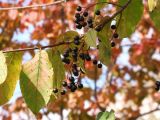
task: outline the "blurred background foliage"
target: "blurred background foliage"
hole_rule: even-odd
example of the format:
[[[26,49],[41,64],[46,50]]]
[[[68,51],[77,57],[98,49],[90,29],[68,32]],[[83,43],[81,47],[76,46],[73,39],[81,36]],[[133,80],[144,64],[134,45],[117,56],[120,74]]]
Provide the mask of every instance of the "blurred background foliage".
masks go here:
[[[140,19],[135,31],[125,39],[121,38],[116,40],[116,47],[111,49],[111,62],[108,66],[103,66],[103,70],[99,70],[89,62],[85,63],[87,75],[82,75],[81,78],[85,86],[84,90],[79,90],[74,93],[68,93],[64,96],[50,102],[35,118],[27,107],[22,97],[19,98],[15,101],[1,106],[0,119],[5,120],[18,119],[16,120],[25,119],[29,120],[36,119],[59,119],[64,120],[68,118],[70,120],[94,120],[98,112],[113,109],[115,112],[116,118],[122,120],[134,120],[138,118],[147,120],[156,120],[160,119],[160,111],[156,110],[160,102],[160,93],[155,90],[155,81],[160,79],[160,37],[159,30],[160,26],[158,26],[157,21],[160,21],[159,16],[155,13],[151,13],[153,20],[150,18],[146,0],[143,0],[144,6],[143,15]],[[65,3],[58,5],[47,7],[28,9],[18,10],[0,11],[0,50],[6,50],[38,46],[42,46],[48,44],[55,44],[58,40],[58,36],[69,30],[75,30],[74,19],[75,10],[77,5],[86,6],[97,1],[95,0],[72,0]],[[54,0],[0,0],[0,7],[9,7],[20,6],[50,3]],[[90,54],[94,55],[99,58],[98,50],[91,50]],[[116,10],[112,5],[109,9],[108,14],[111,14]],[[138,13],[127,13],[128,17],[134,21],[135,17],[131,15]],[[145,113],[152,113],[152,110],[157,112],[141,118]],[[27,54],[34,55],[34,51],[31,51]],[[92,15],[94,8],[89,10]],[[124,25],[120,27],[128,27],[124,22]],[[133,6],[132,9],[136,10],[137,8]],[[107,55],[103,58],[109,59]],[[51,115],[60,115],[56,117]]]

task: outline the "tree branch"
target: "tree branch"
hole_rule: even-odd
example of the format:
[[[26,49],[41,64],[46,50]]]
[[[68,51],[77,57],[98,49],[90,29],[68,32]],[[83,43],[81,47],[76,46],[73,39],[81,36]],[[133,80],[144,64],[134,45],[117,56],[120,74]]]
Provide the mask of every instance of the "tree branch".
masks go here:
[[[73,43],[73,41],[69,41],[71,42],[60,42],[56,44],[50,45],[39,47],[35,47],[29,48],[19,49],[11,50],[3,51],[3,53],[14,52],[18,52],[29,51],[33,50],[40,49],[50,48],[58,46],[65,45]]]
[[[160,108],[157,107],[157,108],[148,112],[141,114],[138,116],[133,118],[134,120],[140,117],[142,117],[146,115],[150,114],[157,111],[160,111]]]
[[[21,7],[12,7],[0,8],[0,11],[15,10],[20,9],[35,8],[40,7],[45,7],[55,5],[60,4],[64,2],[66,2],[66,0],[58,0],[60,1],[56,1],[51,3],[38,5],[25,6]]]
[[[11,50],[3,51],[3,53],[14,52],[31,51],[30,50],[42,49],[54,47],[62,45],[67,44],[73,43],[73,41],[71,42],[61,42],[56,44],[40,47],[35,47],[29,48],[19,49]],[[127,9],[127,7],[131,2],[133,0],[128,0],[128,2],[123,6],[112,16],[110,18],[106,17],[102,20],[98,26],[104,27],[104,25],[111,21],[113,19],[119,14],[123,12],[123,9],[124,11],[126,7]],[[67,1],[69,0],[60,0],[49,4],[37,5],[30,6],[20,7],[3,8],[0,8],[0,10],[4,10],[19,9],[24,9],[28,8],[41,7],[54,5],[62,3]]]

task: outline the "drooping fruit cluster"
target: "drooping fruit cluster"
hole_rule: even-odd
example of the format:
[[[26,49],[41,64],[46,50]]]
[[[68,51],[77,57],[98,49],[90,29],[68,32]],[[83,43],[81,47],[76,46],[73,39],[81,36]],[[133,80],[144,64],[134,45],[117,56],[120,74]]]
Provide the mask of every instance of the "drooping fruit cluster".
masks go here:
[[[155,84],[156,85],[155,90],[158,91],[160,90],[160,81],[156,81]]]
[[[73,43],[72,47],[68,46],[64,51],[62,55],[62,62],[67,66],[69,66],[66,68],[70,68],[67,76],[69,76],[66,81],[63,81],[62,84],[62,89],[60,90],[56,88],[54,88],[53,92],[56,93],[60,92],[61,96],[62,95],[66,94],[67,91],[75,92],[79,87],[79,89],[83,88],[83,85],[79,79],[78,78],[82,75],[80,74],[85,74],[84,70],[82,69],[81,69],[79,60],[84,62],[85,64],[85,61],[90,62],[91,62],[96,66],[99,68],[102,68],[102,63],[96,59],[92,59],[89,53],[89,49],[91,49],[85,46],[87,46],[84,40],[80,35],[76,35],[75,37],[74,35]],[[95,27],[93,18],[89,16],[88,12],[86,10],[82,11],[82,9],[79,5],[77,8],[77,11],[75,15],[75,19],[76,27],[77,29],[81,29],[82,27],[93,28],[98,32],[102,30],[102,28],[101,26],[97,26]],[[99,16],[100,15],[101,15],[100,9],[95,12],[95,15]]]
[[[75,19],[76,27],[77,29],[81,29],[83,27],[94,28],[94,23],[93,18],[89,16],[89,14],[87,10],[82,10],[81,6],[78,6],[77,9],[77,11],[75,15]],[[95,15],[100,15],[100,10],[97,10],[95,13]],[[97,31],[100,31],[100,28],[96,28]]]

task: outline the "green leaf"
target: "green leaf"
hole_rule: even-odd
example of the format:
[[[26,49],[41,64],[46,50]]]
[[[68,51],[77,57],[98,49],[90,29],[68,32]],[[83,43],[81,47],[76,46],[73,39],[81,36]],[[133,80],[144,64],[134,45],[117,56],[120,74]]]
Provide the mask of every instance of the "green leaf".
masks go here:
[[[0,53],[0,84],[1,84],[6,80],[7,74],[7,69],[6,60],[5,56],[1,50]]]
[[[88,46],[92,47],[96,47],[96,45],[97,33],[94,29],[90,29],[85,35],[84,37],[86,42]]]
[[[79,35],[78,32],[74,31],[68,31],[63,34],[59,36],[57,41],[58,43],[61,42],[73,41],[75,36]],[[62,53],[66,47],[71,46],[69,47],[73,47],[76,45],[72,44],[68,44],[70,45],[66,45],[58,46],[57,49],[58,50]]]
[[[58,88],[58,89],[62,87],[61,82],[62,84],[62,82],[65,78],[65,71],[64,64],[63,64],[60,56],[60,52],[58,51],[54,51],[53,49],[49,49],[47,52],[49,57],[50,62],[51,61],[54,73],[53,82],[53,86],[54,88]]]
[[[0,85],[0,105],[4,104],[4,103],[8,102],[13,95],[17,82],[18,81],[21,69],[22,55],[21,53],[6,53],[5,55],[6,57],[7,69],[8,67],[7,71],[8,71],[7,77],[4,83]]]
[[[113,110],[109,112],[105,111],[107,112],[102,112],[98,113],[96,120],[115,120],[115,116]]]
[[[101,42],[99,44],[99,59],[102,63],[106,65],[110,64],[111,56],[111,47],[110,43],[109,36],[111,36],[111,32],[109,32],[110,30],[110,25],[108,24],[106,24],[104,28],[103,27],[102,31],[98,32],[98,38],[99,38]]]
[[[156,28],[160,31],[160,2],[157,2],[157,6],[156,7],[150,14],[151,18],[153,21]]]
[[[111,61],[111,50],[110,46],[107,46],[102,43],[100,43],[99,46],[99,58],[102,63],[106,65],[109,65]],[[109,43],[109,45],[110,45],[110,44]]]
[[[135,30],[136,26],[140,20],[143,13],[143,7],[142,0],[132,0],[130,4],[127,7],[122,13],[122,15],[118,28],[118,30],[117,30],[121,38],[127,37],[131,35]],[[119,0],[119,4],[123,6],[125,3],[126,5],[127,0]]]
[[[59,36],[58,41],[58,42],[61,41],[69,41],[74,39],[74,37],[78,35],[78,32],[74,31],[68,31],[63,34]]]
[[[153,11],[156,6],[157,2],[157,0],[148,0],[148,3],[149,11]]]
[[[39,110],[47,104],[49,100],[52,93],[53,85],[53,69],[47,53],[46,51],[42,50],[37,53],[34,58],[26,63],[22,66],[22,70],[20,76],[20,85],[22,94],[28,106],[31,110],[35,114],[39,112]]]

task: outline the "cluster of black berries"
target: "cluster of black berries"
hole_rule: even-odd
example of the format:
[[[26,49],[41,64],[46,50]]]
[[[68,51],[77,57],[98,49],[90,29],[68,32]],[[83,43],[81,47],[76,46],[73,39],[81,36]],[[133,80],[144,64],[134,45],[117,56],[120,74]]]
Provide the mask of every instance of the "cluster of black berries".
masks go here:
[[[160,81],[156,81],[155,84],[156,85],[155,90],[158,91],[160,90]]]
[[[71,62],[71,58],[73,58],[73,62],[77,62],[78,58],[78,52],[79,48],[77,47],[72,48],[74,49],[68,48],[68,49],[64,51],[62,61],[63,62],[66,64],[70,64]],[[78,46],[79,44],[80,46],[80,37],[79,36],[75,36],[74,39],[74,44]]]
[[[81,6],[78,6],[77,9],[77,11],[75,15],[75,21],[77,30],[78,29],[82,29],[80,28],[88,26],[89,28],[93,28],[94,24],[93,26],[93,21],[92,17],[87,16],[89,15],[88,12],[87,10],[86,12],[86,10],[82,12],[82,10]],[[100,11],[98,9],[95,13],[96,15],[100,15]],[[99,31],[100,31],[98,27],[97,29]]]
[[[60,91],[61,95],[65,95],[68,89],[69,90],[72,92],[75,92],[78,88],[81,89],[83,88],[83,84],[80,82],[75,82],[75,78],[72,76],[70,77],[69,78],[69,82],[68,83],[65,81],[62,82],[63,89]],[[54,93],[58,93],[58,89],[56,88],[54,89],[53,90]]]

